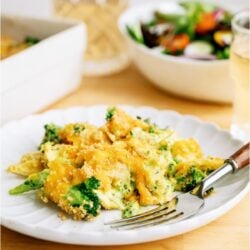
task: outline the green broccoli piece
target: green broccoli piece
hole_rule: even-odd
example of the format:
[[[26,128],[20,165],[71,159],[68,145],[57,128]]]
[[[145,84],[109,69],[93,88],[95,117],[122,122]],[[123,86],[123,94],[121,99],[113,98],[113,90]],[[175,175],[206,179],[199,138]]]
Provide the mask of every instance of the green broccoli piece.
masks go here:
[[[90,178],[89,178],[85,181],[86,189],[90,190],[93,189],[98,189],[100,186],[100,181],[95,178],[96,177],[92,177]]]
[[[86,180],[86,181],[79,184],[71,187],[66,197],[70,202],[70,206],[78,207],[82,205],[88,214],[95,216],[98,214],[101,207],[101,205],[100,201],[98,197],[93,191],[93,190],[98,189],[100,185],[100,181],[95,178],[96,177],[91,177]]]
[[[41,189],[39,188],[43,187],[45,180],[46,182],[47,177],[49,174],[49,169],[44,169],[43,171],[31,175],[25,180],[23,184],[19,185],[14,188],[9,190],[9,194],[14,195],[19,194],[32,190]]]
[[[155,133],[154,127],[150,126],[148,132],[151,134]]]
[[[111,121],[114,115],[116,108],[114,107],[112,107],[108,109],[106,115],[106,121]]]
[[[204,173],[199,169],[195,167],[191,167],[189,171],[189,174],[192,179],[192,181],[198,184],[199,183],[206,177],[206,174]]]
[[[74,134],[79,134],[83,131],[85,130],[85,126],[81,124],[75,124],[73,130],[74,128]]]
[[[26,37],[24,42],[30,46],[37,44],[37,43],[41,41],[39,39],[34,37],[29,36],[27,37]]]
[[[159,149],[160,151],[164,151],[168,150],[168,145],[166,144],[164,144],[160,146]]]
[[[199,169],[193,166],[191,166],[188,172],[187,176],[176,176],[177,185],[176,186],[176,190],[179,191],[187,192],[193,189],[194,188],[207,176],[206,173],[205,173]]]
[[[40,149],[42,145],[46,143],[47,142],[52,142],[56,144],[61,142],[60,134],[59,134],[61,130],[61,127],[60,127],[56,125],[51,123],[52,124],[47,124],[44,126],[45,132],[44,136],[40,145],[39,148]]]

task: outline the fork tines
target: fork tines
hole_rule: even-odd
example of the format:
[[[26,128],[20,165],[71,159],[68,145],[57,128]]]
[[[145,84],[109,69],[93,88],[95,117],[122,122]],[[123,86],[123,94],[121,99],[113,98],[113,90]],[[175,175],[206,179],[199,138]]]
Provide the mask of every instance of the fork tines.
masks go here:
[[[166,203],[148,211],[142,213],[125,219],[115,220],[105,223],[105,225],[109,225],[112,227],[111,228],[127,230],[132,229],[148,226],[156,225],[176,218],[183,214],[182,212],[179,212],[175,209],[178,201],[178,200],[177,196],[170,201]]]

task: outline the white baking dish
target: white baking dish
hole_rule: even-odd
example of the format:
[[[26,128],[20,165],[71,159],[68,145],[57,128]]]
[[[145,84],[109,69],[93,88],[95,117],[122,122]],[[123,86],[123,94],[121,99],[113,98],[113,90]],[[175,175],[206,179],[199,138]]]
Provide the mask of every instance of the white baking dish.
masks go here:
[[[86,46],[86,29],[84,24],[74,21],[67,21],[59,19],[45,19],[15,16],[4,16],[1,18],[2,34],[11,36],[15,39],[22,41],[25,37],[30,36],[42,39],[39,43],[20,52],[1,61],[2,78],[1,81],[1,122],[2,124],[13,119],[17,119],[40,110],[77,88],[81,78],[83,53]]]

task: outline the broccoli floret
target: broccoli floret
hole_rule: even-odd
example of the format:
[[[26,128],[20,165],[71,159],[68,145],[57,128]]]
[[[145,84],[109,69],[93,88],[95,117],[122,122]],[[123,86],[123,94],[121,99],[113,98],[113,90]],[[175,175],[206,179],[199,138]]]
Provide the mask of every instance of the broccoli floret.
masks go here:
[[[154,127],[150,126],[148,132],[151,134],[155,133]]]
[[[19,194],[32,190],[41,189],[39,188],[43,187],[45,180],[46,182],[47,177],[49,174],[49,169],[44,169],[43,171],[31,175],[25,180],[23,184],[19,185],[16,187],[10,190],[9,189],[9,194],[14,195]]]
[[[100,201],[98,197],[93,191],[94,189],[98,189],[100,185],[100,181],[95,178],[96,177],[91,177],[86,180],[86,181],[79,184],[71,187],[66,197],[69,201],[71,206],[77,207],[81,206],[85,209],[88,214],[95,216],[99,213],[101,206],[101,205]]]
[[[206,174],[201,171],[200,169],[193,167],[191,167],[189,171],[189,174],[193,181],[194,182],[198,184],[199,183],[206,177]]]
[[[74,128],[74,133],[76,134],[80,134],[84,129],[85,131],[85,126],[81,124],[75,124],[73,130]]]
[[[32,45],[36,44],[41,41],[37,38],[28,36],[28,37],[25,38],[25,43],[26,43],[31,46]]]
[[[197,186],[206,176],[206,173],[205,173],[199,169],[193,166],[191,166],[188,172],[187,176],[176,176],[177,184],[176,186],[176,190],[179,191],[187,192],[191,190]]]
[[[39,150],[43,144],[47,142],[51,142],[56,143],[54,144],[60,143],[61,139],[59,134],[61,130],[61,127],[58,126],[54,124],[47,124],[44,126],[45,132],[45,133],[42,141],[39,147]]]
[[[116,108],[114,107],[112,107],[108,109],[106,115],[106,121],[111,121],[114,115]]]
[[[160,151],[164,151],[168,150],[168,145],[166,144],[164,144],[160,146],[159,149]]]
[[[95,178],[96,177],[92,177],[90,178],[89,178],[85,181],[86,189],[90,190],[94,189],[98,189],[100,186],[100,181]]]

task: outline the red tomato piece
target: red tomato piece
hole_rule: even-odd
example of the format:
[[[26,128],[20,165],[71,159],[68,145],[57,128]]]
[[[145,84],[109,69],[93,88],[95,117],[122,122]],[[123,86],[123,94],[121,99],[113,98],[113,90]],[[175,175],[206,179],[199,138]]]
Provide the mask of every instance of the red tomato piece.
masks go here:
[[[217,23],[216,22],[215,15],[214,17],[213,13],[204,13],[201,17],[200,21],[197,23],[196,28],[196,32],[199,34],[203,34],[213,30],[214,29],[215,29]]]
[[[164,39],[163,43],[162,44],[166,49],[173,53],[184,50],[187,45],[189,44],[190,40],[189,36],[186,34],[178,34],[169,39]]]

